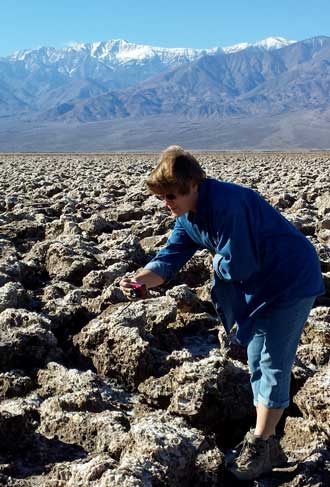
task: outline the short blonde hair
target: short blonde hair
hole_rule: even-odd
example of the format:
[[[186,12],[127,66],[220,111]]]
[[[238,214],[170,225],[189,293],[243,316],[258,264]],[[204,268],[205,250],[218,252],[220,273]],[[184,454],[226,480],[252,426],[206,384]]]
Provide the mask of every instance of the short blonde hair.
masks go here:
[[[163,151],[158,160],[157,164],[146,181],[147,186],[151,192],[156,193],[177,192],[182,194],[186,194],[189,192],[191,183],[200,184],[206,176],[206,174],[194,156],[179,146],[173,145]]]

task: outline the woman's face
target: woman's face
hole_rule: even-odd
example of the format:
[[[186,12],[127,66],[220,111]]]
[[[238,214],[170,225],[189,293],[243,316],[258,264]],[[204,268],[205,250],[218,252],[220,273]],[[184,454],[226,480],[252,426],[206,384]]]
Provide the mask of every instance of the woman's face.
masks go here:
[[[196,183],[191,183],[189,193],[183,195],[177,192],[165,193],[155,193],[155,196],[163,201],[164,201],[165,207],[168,208],[171,213],[171,216],[178,217],[190,211],[196,211],[196,207],[198,196],[198,187]]]

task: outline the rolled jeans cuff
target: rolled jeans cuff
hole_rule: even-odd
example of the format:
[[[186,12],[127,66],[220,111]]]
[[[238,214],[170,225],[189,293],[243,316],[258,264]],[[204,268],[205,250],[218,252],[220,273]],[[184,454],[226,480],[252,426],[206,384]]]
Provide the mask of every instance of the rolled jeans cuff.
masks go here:
[[[269,400],[266,400],[259,392],[257,402],[254,401],[254,405],[257,406],[258,404],[262,404],[264,406],[269,409],[284,409],[288,407],[290,403],[290,400],[283,401],[281,402],[277,402]]]

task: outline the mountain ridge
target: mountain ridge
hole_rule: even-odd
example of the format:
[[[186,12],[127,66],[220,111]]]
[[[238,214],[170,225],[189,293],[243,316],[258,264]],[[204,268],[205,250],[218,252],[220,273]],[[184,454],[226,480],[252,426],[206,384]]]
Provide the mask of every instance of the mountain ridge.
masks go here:
[[[200,117],[217,115],[222,118],[226,116],[247,116],[255,114],[280,113],[292,110],[318,108],[329,105],[330,81],[330,37],[304,43],[295,43],[278,50],[248,51],[244,50],[226,55],[222,52],[201,57],[194,62],[174,69],[144,82],[140,85],[123,90],[111,91],[86,101],[82,100],[72,101],[63,112],[63,107],[56,107],[45,113],[42,119],[56,120],[60,118],[75,119],[81,122],[96,121],[101,119],[132,116],[139,117],[168,113]],[[106,107],[110,104],[112,108],[106,115]]]
[[[197,53],[213,52],[216,50],[221,50],[228,52],[246,49],[252,47],[257,47],[265,49],[277,49],[298,41],[290,40],[281,37],[270,37],[254,43],[241,43],[225,47],[218,46],[210,48],[167,48],[145,44],[141,44],[131,43],[124,39],[113,39],[106,41],[98,41],[90,43],[75,43],[63,48],[48,47],[44,46],[36,49],[26,49],[18,50],[10,55],[2,58],[15,61],[24,60],[26,56],[41,51],[48,55],[61,54],[83,51],[91,53],[95,57],[105,58],[109,55],[113,55],[113,53],[121,51],[140,51],[140,53],[152,51],[156,53],[178,53],[187,55]]]

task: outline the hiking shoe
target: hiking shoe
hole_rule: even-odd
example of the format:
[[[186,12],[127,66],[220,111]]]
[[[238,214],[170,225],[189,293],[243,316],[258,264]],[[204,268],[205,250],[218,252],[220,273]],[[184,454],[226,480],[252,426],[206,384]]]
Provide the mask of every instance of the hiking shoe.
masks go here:
[[[277,435],[273,435],[268,439],[269,447],[270,459],[272,467],[279,467],[287,463],[288,459],[286,455],[281,446],[279,437]]]
[[[268,440],[269,444],[270,460],[273,467],[278,467],[282,466],[288,462],[287,456],[283,450],[281,445],[279,436],[275,435],[270,436]],[[238,455],[241,450],[244,440],[238,446],[227,455],[227,463],[232,462],[234,458],[238,456]],[[255,429],[251,427],[250,433],[254,434]]]
[[[264,473],[270,472],[272,469],[272,465],[270,459],[270,454],[269,441],[256,436],[250,431],[245,435],[239,455],[227,465],[228,470],[234,474],[239,480],[252,480],[257,478]]]

